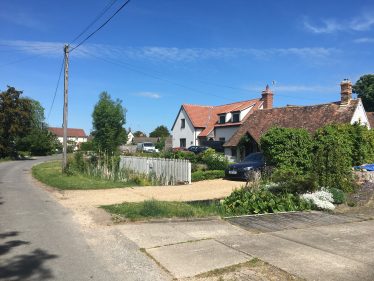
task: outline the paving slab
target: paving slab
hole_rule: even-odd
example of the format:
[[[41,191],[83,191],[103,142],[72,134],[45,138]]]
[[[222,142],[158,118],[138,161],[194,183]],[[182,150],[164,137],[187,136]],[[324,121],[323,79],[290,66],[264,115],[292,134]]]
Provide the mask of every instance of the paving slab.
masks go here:
[[[364,263],[326,251],[313,247],[269,234],[249,234],[247,235],[224,237],[219,239],[222,243],[240,251],[259,258],[288,272],[308,280],[327,281],[370,281],[374,280],[374,270],[372,265]]]
[[[318,249],[338,255],[353,260],[367,264],[374,265],[374,238],[373,240],[374,220],[355,223],[353,228],[351,224],[342,224],[305,229],[289,230],[271,234],[286,239]]]
[[[175,277],[178,278],[191,277],[212,270],[229,266],[236,264],[245,262],[251,259],[250,256],[235,250],[214,240],[202,240],[198,241],[190,242],[148,249],[146,251]]]
[[[291,229],[296,229],[309,228],[309,227],[348,223],[362,221],[363,219],[358,217],[341,215],[342,214],[330,214],[322,212],[313,211],[309,212],[302,212],[280,213],[261,215],[242,216],[229,218],[226,219],[227,221],[251,232],[256,233],[262,233],[279,231]]]
[[[141,248],[149,248],[179,243],[199,239],[184,233],[174,228],[174,224],[170,223],[140,223],[138,224],[128,224],[120,225],[118,228],[124,235],[134,242]]]

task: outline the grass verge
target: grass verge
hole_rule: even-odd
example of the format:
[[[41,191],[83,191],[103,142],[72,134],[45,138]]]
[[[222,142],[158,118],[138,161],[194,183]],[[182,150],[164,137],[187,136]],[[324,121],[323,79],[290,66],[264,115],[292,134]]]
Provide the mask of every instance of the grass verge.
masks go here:
[[[43,183],[50,186],[65,190],[76,190],[99,189],[120,188],[132,186],[137,186],[137,184],[133,182],[115,182],[106,180],[98,179],[86,176],[80,174],[68,175],[61,173],[61,161],[49,161],[51,162],[46,162],[33,166],[32,171],[32,175],[37,179]]]
[[[102,206],[101,207],[111,214],[115,215],[118,221],[132,221],[153,219],[166,218],[199,218],[211,216],[223,216],[224,212],[218,201],[211,201],[178,202],[172,202],[152,200],[148,200],[137,203],[126,203]]]

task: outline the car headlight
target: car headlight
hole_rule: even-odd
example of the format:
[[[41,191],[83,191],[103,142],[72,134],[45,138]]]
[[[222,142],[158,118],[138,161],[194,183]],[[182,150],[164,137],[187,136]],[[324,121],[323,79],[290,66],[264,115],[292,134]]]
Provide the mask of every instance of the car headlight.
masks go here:
[[[244,167],[243,169],[244,171],[248,171],[253,169],[253,167]]]

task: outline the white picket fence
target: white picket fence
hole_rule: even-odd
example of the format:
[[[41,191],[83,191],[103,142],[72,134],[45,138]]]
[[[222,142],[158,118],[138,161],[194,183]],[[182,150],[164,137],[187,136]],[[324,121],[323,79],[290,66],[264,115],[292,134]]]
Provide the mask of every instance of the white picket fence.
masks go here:
[[[171,185],[191,183],[191,164],[188,160],[174,159],[152,158],[139,157],[127,156],[121,156],[120,168],[125,169],[131,170],[137,173],[144,174],[148,176],[155,176],[158,181],[163,185]]]

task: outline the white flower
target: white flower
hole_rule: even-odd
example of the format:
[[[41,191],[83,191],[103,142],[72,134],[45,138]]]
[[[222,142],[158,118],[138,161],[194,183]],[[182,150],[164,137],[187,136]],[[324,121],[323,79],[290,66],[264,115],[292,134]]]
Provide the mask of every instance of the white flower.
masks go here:
[[[308,193],[301,195],[302,198],[309,201],[315,205],[320,209],[327,210],[331,210],[335,209],[335,207],[333,203],[334,202],[332,194],[326,189],[325,188],[321,188],[321,190],[313,193]]]

